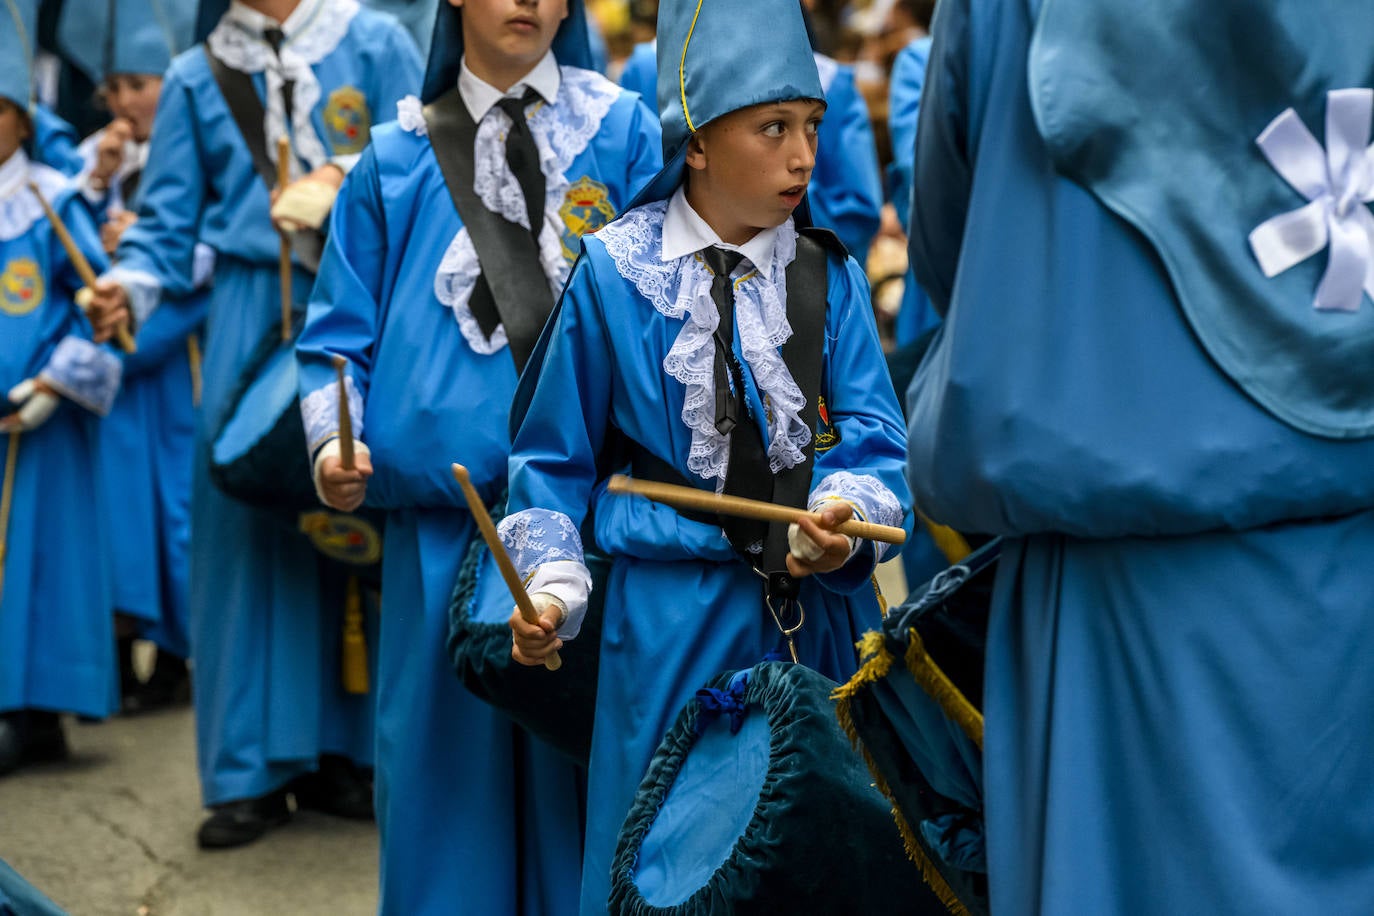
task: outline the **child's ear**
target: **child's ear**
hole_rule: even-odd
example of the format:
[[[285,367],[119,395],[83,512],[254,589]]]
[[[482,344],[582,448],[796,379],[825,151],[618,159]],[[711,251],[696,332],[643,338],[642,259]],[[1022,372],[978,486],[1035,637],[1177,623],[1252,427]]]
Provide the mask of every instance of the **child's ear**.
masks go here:
[[[688,142],[685,163],[688,167],[697,170],[705,169],[707,162],[706,150],[701,131],[697,131],[691,135]]]

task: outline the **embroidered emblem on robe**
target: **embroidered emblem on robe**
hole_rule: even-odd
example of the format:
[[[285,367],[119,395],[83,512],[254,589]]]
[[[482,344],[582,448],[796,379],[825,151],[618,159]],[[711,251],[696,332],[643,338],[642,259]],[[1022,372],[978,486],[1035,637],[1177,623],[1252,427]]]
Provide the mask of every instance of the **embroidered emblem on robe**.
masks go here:
[[[0,311],[13,316],[23,316],[33,311],[44,301],[45,289],[43,277],[36,262],[32,258],[20,257],[9,260],[0,276]]]
[[[560,216],[566,228],[562,236],[563,252],[565,259],[574,261],[578,252],[578,243],[583,234],[594,233],[614,219],[616,212],[609,200],[609,191],[607,187],[585,175],[569,187],[559,210]]]
[[[837,445],[841,440],[839,431],[832,425],[828,409],[824,397],[818,397],[818,418],[820,426],[815,439],[815,452],[819,453],[827,451]]]
[[[309,537],[312,543],[319,552],[330,558],[341,562],[362,566],[370,565],[378,561],[381,555],[381,536],[373,526],[356,516],[323,511],[302,513],[299,519],[299,529]]]
[[[330,92],[323,116],[328,141],[333,153],[337,155],[348,155],[362,152],[370,138],[370,114],[363,93],[349,85]]]

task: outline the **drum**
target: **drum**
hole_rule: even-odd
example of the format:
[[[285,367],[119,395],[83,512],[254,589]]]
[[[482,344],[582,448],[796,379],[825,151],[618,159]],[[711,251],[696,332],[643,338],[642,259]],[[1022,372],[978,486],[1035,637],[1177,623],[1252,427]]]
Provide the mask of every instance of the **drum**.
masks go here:
[[[767,662],[741,672],[719,675],[687,705],[657,750],[620,833],[612,869],[611,914],[671,914],[888,913],[944,913],[905,858],[886,803],[839,726],[829,697],[836,684],[811,669],[789,663]]]
[[[887,615],[881,632],[868,632],[860,646],[864,664],[854,678],[836,693],[839,719],[852,739],[860,745],[876,783],[890,801],[909,856],[920,866],[925,879],[954,913],[989,914],[982,792],[983,678],[988,615],[1000,543],[995,539],[913,592],[908,601]]]
[[[508,621],[515,604],[482,536],[472,536],[450,603],[448,650],[456,673],[467,689],[585,768],[589,760],[598,673],[602,610],[610,564],[609,559],[589,553],[586,559],[593,583],[588,610],[577,639],[566,642],[560,652],[563,664],[558,671],[521,665],[512,658],[512,637]],[[494,523],[504,514],[505,495],[491,511]]]
[[[237,500],[261,509],[310,540],[321,554],[361,575],[372,586],[380,584],[381,513],[365,510],[354,514],[334,512],[320,503],[314,489],[298,395],[298,373],[293,342],[283,342],[275,329],[266,336],[244,368],[239,387],[229,401],[231,406],[211,439],[209,476],[217,488]]]

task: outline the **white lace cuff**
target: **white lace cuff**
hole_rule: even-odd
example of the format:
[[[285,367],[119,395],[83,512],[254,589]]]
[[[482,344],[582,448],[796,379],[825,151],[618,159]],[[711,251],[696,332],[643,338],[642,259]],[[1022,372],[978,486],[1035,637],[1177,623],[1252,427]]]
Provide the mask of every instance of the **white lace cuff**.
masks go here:
[[[361,153],[356,153],[335,155],[329,158],[329,162],[341,169],[341,170],[346,177],[357,164],[361,157]]]
[[[308,450],[312,454],[332,438],[336,438],[339,433],[338,384],[335,380],[313,391],[301,400],[301,410]],[[350,375],[345,380],[345,389],[348,399],[348,407],[355,438],[362,435],[364,418],[362,396]]]
[[[809,500],[808,509],[816,512],[827,500],[840,500],[850,505],[859,519],[877,524],[898,527],[902,526],[903,510],[896,496],[875,476],[844,471],[839,471],[826,476],[814,489]],[[874,542],[876,557],[880,563],[888,550],[889,544]],[[856,541],[850,557],[857,551],[861,542]]]
[[[123,370],[122,361],[109,351],[86,339],[69,336],[59,342],[51,358],[39,374],[38,378],[64,397],[101,416],[107,415],[118,392]]]
[[[407,131],[423,137],[428,135],[428,130],[423,114],[423,105],[416,95],[407,95],[397,102],[397,121],[400,128]]]
[[[130,308],[136,326],[142,326],[161,300],[162,287],[157,278],[148,272],[120,266],[115,266],[100,277],[101,281],[110,281],[119,284],[128,296]]]
[[[193,255],[192,283],[193,289],[201,289],[208,286],[213,276],[216,260],[216,254],[214,249],[203,243],[196,243]]]
[[[529,580],[526,590],[531,594],[542,592],[548,594],[562,602],[567,611],[567,615],[557,634],[561,639],[570,640],[578,635],[587,610],[592,583],[588,570],[582,563],[564,560],[547,563],[537,568]]]

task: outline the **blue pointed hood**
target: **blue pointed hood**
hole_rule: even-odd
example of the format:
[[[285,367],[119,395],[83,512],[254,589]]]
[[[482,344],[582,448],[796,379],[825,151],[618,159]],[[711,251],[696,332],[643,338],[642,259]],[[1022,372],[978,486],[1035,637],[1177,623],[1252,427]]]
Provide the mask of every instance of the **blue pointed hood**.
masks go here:
[[[56,36],[64,56],[75,64],[94,82],[99,83],[112,73],[163,74],[176,54],[191,47],[198,0],[63,0]]]
[[[439,0],[427,68],[423,85],[422,101],[427,104],[457,85],[463,52],[461,9],[454,6],[446,0]],[[589,69],[595,69],[595,61],[590,45],[584,0],[568,0],[568,16],[562,23],[553,41],[552,49],[560,65]]]
[[[688,140],[701,126],[734,111],[764,103],[824,98],[802,8],[796,0],[665,0],[659,5],[657,40],[657,98],[660,115],[665,167],[637,196],[635,206],[670,197],[682,180]],[[804,202],[800,216],[807,222]]]
[[[0,94],[26,110],[32,110],[32,85],[31,72],[37,20],[37,0],[0,0]]]

